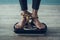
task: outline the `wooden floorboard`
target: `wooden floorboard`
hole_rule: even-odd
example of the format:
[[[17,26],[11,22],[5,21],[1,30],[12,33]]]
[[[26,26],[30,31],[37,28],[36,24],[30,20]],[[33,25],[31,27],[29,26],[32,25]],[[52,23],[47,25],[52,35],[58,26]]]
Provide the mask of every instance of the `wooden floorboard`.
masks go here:
[[[24,35],[20,36],[22,35],[18,35],[13,32],[13,28],[14,24],[20,20],[21,20],[20,10],[20,6],[18,4],[16,5],[0,5],[0,40],[60,40],[60,5],[55,6],[57,5],[41,5],[39,11],[38,12],[39,20],[42,22],[46,23],[48,27],[47,34],[45,35],[28,35],[22,36]],[[29,11],[33,11],[30,9],[31,7],[30,8],[31,5],[28,6],[30,7],[29,10]]]

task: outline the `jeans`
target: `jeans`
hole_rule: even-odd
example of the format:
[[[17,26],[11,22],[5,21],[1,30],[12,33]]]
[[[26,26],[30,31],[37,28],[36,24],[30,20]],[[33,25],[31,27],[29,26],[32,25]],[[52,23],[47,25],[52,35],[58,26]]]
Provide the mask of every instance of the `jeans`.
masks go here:
[[[39,8],[39,7],[41,0],[32,0],[32,9],[38,10]],[[27,5],[27,0],[19,0],[21,6],[21,10],[24,10],[22,11],[27,10],[28,10]]]

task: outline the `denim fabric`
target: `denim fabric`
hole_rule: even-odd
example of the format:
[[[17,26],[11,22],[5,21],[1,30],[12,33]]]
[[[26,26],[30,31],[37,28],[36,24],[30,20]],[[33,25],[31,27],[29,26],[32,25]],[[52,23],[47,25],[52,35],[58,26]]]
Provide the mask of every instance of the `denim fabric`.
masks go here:
[[[39,7],[41,0],[32,0],[32,9],[38,10],[39,8]],[[21,6],[21,10],[28,10],[27,5],[27,0],[19,0]]]

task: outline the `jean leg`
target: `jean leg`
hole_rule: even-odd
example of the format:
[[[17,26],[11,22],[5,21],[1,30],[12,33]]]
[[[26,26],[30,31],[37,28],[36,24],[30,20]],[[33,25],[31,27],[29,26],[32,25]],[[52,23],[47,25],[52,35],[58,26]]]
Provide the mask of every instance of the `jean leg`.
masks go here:
[[[21,10],[23,10],[23,11],[28,9],[27,6],[27,0],[19,0],[20,6],[21,6]]]
[[[41,0],[32,0],[32,8],[36,10],[40,9],[39,8],[39,7]]]

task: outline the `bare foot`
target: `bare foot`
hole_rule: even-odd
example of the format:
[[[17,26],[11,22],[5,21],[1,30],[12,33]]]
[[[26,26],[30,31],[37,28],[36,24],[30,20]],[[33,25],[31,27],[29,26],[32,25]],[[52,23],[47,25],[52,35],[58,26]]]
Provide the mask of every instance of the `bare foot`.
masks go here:
[[[35,18],[37,19],[33,19],[35,20],[33,21],[37,28],[42,29],[46,28],[45,27],[45,25],[39,22],[38,18]]]
[[[45,25],[41,23],[40,22],[37,17],[38,17],[38,13],[37,15],[38,10],[33,9],[32,12],[33,23],[35,24],[37,28],[41,29],[45,28]]]
[[[21,14],[23,17],[19,23],[15,25],[17,26],[14,28],[21,28],[19,29],[23,28],[27,21],[26,16],[26,14],[32,16],[29,14],[31,13],[27,11],[25,12],[24,12]]]
[[[15,28],[18,28],[16,29],[21,28],[19,29],[23,28],[26,22],[26,19],[24,18],[22,18],[20,22],[17,24],[16,24]]]

